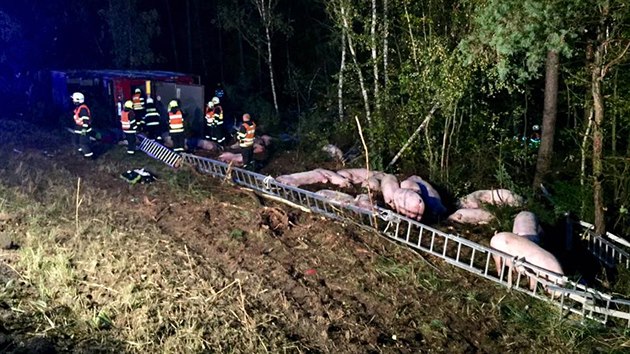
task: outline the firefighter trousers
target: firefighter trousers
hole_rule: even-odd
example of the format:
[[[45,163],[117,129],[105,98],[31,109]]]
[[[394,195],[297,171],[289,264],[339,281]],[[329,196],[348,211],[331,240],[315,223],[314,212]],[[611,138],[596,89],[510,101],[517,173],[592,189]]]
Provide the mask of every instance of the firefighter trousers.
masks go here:
[[[170,135],[173,142],[173,151],[178,152],[183,152],[184,150],[185,141],[185,137],[183,132],[171,132]]]
[[[135,154],[136,148],[136,134],[134,131],[133,133],[125,132],[125,138],[127,142],[127,154],[131,155]]]
[[[84,157],[89,158],[93,157],[93,152],[91,148],[91,142],[88,133],[83,133],[77,130],[73,135],[73,144],[76,148],[78,145],[78,150]]]

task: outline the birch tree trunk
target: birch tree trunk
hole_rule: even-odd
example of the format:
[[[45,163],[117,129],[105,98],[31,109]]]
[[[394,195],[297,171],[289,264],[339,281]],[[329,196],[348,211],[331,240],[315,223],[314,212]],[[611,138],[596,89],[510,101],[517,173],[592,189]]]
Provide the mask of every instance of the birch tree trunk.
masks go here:
[[[340,4],[340,13],[349,48],[359,80],[361,90],[363,98],[366,117],[368,124],[371,124],[371,111],[369,105],[369,99],[362,72],[357,59],[357,56],[352,39],[346,8],[345,9],[344,5],[342,1]]]
[[[387,90],[388,84],[388,42],[389,28],[388,5],[388,0],[384,0],[383,9],[383,71],[383,78],[384,86]]]
[[[338,85],[338,98],[339,120],[343,121],[344,117],[343,98],[344,74],[345,70],[346,50],[346,38],[345,29],[343,29],[341,37],[341,60],[339,72]]]
[[[253,0],[258,12],[264,27],[267,52],[267,61],[270,79],[273,101],[276,114],[279,114],[279,109],[277,100],[277,96],[274,77],[272,52],[271,47],[271,35],[270,31],[272,24],[272,11],[275,7],[277,0]]]
[[[371,38],[371,53],[373,69],[373,86],[373,93],[376,104],[376,113],[378,117],[380,110],[379,80],[377,52],[376,28],[377,14],[377,0],[372,0],[372,11],[371,32],[370,30]]]

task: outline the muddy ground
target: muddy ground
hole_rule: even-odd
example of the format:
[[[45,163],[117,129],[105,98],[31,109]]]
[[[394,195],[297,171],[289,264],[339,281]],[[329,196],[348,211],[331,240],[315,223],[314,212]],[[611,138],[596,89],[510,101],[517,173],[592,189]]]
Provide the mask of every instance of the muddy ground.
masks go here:
[[[22,139],[5,146],[1,157],[25,161],[45,179],[47,168],[63,169],[70,175],[81,179],[84,193],[95,193],[117,218],[116,229],[132,230],[153,227],[159,231],[153,246],[169,267],[189,268],[195,278],[185,282],[211,282],[222,279],[215,289],[232,289],[234,281],[240,288],[231,299],[226,299],[224,312],[217,308],[224,303],[210,303],[198,322],[206,336],[216,335],[218,325],[242,333],[243,337],[205,338],[204,351],[231,351],[335,353],[426,352],[464,353],[597,351],[612,349],[604,343],[594,347],[581,330],[549,332],[548,323],[561,323],[568,328],[575,325],[572,319],[561,320],[553,308],[457,269],[435,258],[419,255],[357,226],[332,221],[273,202],[225,182],[201,175],[189,169],[171,170],[142,155],[126,158],[122,146],[101,146],[96,161],[81,160],[62,138],[49,137],[44,145],[39,138],[46,133],[41,131],[31,139]],[[0,351],[41,351],[36,345],[53,346],[59,351],[89,352],[96,349],[89,340],[90,333],[81,335],[83,345],[70,334],[64,336],[43,334],[12,310],[15,297],[1,302]],[[125,169],[145,166],[159,175],[159,181],[149,185],[129,185],[118,177]],[[264,173],[285,173],[292,166],[310,167],[309,163],[297,164],[295,154],[280,153],[263,169]],[[98,350],[143,352],[128,342],[125,332],[105,328],[116,345]],[[1,251],[5,266],[0,268],[0,275],[6,281],[20,278],[8,266],[13,258],[20,257],[19,249]],[[9,188],[25,188],[15,170],[16,161],[3,170],[2,184]],[[33,200],[45,200],[46,190],[31,186]],[[26,286],[20,294],[24,299],[37,299],[37,293]],[[228,319],[232,305],[239,305],[238,321]],[[20,224],[3,223],[1,231],[10,231]],[[127,249],[132,254],[145,254],[153,249]],[[138,278],[141,274],[130,274],[120,280]],[[257,345],[243,345],[255,336]],[[30,342],[43,337],[47,342]],[[157,343],[154,348],[169,351]],[[175,351],[189,352],[184,346]],[[153,266],[145,263],[138,270]],[[135,237],[132,231],[126,237]],[[175,334],[161,333],[167,337]]]

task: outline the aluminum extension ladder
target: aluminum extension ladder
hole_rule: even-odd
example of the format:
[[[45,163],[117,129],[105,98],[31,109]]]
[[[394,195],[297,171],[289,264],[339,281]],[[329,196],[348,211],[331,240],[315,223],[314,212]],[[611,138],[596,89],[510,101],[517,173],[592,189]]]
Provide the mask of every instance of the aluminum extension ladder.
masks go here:
[[[168,153],[163,153],[165,148],[156,142],[140,136],[141,140],[140,149],[152,157],[162,161],[173,167],[183,163],[191,165],[201,172],[217,178],[227,178],[239,185],[250,188],[260,193],[268,194],[302,206],[333,219],[352,222],[369,229],[418,251],[430,254],[441,259],[450,264],[486,279],[555,305],[560,309],[560,315],[573,314],[605,324],[612,318],[622,319],[630,328],[630,300],[615,297],[571,280],[564,276],[542,269],[497,250],[481,245],[459,236],[446,233],[388,210],[379,207],[369,210],[328,200],[318,194],[277,182],[274,178],[231,166],[222,162],[186,153],[180,154],[181,160]],[[630,258],[627,253],[609,245],[607,241],[589,232],[585,232],[591,252],[610,261],[615,260],[627,266]],[[503,264],[509,264],[524,271],[512,276],[511,268],[503,267],[497,275],[494,260],[499,260]],[[530,278],[537,283],[533,290],[529,288]]]

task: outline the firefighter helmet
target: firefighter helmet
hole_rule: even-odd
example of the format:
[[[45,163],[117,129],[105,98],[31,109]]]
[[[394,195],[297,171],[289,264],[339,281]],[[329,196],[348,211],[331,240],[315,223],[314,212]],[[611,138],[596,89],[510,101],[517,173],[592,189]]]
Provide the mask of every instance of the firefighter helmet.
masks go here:
[[[71,97],[73,102],[76,103],[80,103],[78,104],[84,103],[84,96],[82,93],[78,92],[74,92]]]
[[[133,108],[133,102],[131,100],[127,100],[124,104],[125,109],[126,108],[131,109]]]
[[[148,97],[146,101],[147,104],[151,104],[154,103],[153,99],[150,97]]]
[[[140,88],[136,88],[134,92],[137,93],[135,94],[141,93],[141,89]]]
[[[532,128],[533,131],[538,131],[540,130],[540,126],[538,125],[534,125]]]
[[[213,108],[214,106],[214,105],[213,101],[209,101],[207,104],[208,109],[209,108]]]
[[[176,100],[171,100],[168,105],[169,110],[175,107],[178,107],[178,104]]]
[[[218,105],[220,102],[219,98],[217,97],[213,97],[211,102],[215,105]]]

